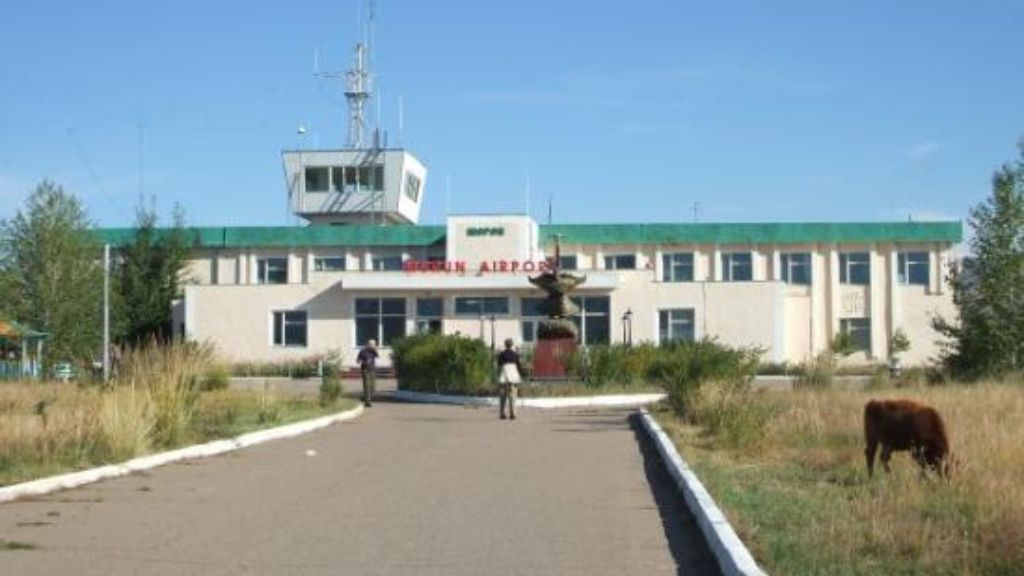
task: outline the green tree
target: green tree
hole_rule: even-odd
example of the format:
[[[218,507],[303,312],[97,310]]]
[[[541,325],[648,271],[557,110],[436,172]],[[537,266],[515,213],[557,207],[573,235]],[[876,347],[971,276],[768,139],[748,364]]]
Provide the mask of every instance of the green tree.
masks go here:
[[[969,222],[974,234],[970,242],[970,254],[959,269],[951,277],[954,299],[959,315],[957,321],[937,317],[933,326],[949,340],[943,354],[944,362],[956,376],[971,377],[1003,374],[1024,369],[1024,141],[1019,145],[1021,158],[1014,163],[1008,163],[996,171],[992,179],[992,195],[971,210]]]
[[[116,283],[117,332],[120,339],[132,344],[144,343],[152,339],[163,341],[169,339],[172,333],[172,302],[181,295],[181,279],[190,248],[182,211],[177,207],[174,212],[172,228],[159,229],[157,214],[151,209],[140,208],[137,212],[136,230],[132,242],[119,248],[115,273]]]
[[[0,223],[0,292],[3,296],[5,314],[33,328],[50,333],[45,359],[47,366],[58,361],[88,361],[99,355],[101,346],[102,273],[100,248],[89,237],[90,223],[83,207],[76,197],[47,179],[38,185],[20,210],[11,220]]]

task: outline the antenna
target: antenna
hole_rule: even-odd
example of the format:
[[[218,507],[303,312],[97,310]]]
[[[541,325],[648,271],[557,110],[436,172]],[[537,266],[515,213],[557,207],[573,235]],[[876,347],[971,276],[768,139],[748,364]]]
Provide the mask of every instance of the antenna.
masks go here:
[[[363,36],[364,40],[355,44],[351,68],[343,72],[321,71],[319,49],[315,49],[313,61],[315,78],[338,80],[344,78],[346,88],[344,93],[348,110],[348,125],[346,145],[351,148],[364,148],[366,144],[367,114],[367,104],[373,97],[373,75],[371,71],[373,26],[375,9],[375,2],[370,0],[368,19],[365,29],[359,22],[361,9],[357,4],[357,36]],[[378,130],[380,112],[378,108]]]
[[[693,220],[696,224],[699,220],[699,215],[700,203],[698,202],[694,202],[692,209],[693,213]]]
[[[548,208],[547,221],[548,225],[552,225],[553,209],[553,201],[554,193],[549,193],[548,202]]]

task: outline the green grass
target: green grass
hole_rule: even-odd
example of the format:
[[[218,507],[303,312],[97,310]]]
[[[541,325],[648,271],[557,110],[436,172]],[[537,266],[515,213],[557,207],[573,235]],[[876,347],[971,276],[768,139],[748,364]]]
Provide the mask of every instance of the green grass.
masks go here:
[[[37,549],[37,546],[33,544],[21,542],[4,540],[0,540],[0,551],[21,551]]]
[[[771,415],[758,434],[728,435],[729,423],[715,431],[662,407],[655,414],[759,562],[772,575],[1007,575],[1024,573],[1024,449],[1019,435],[1024,426],[1024,386],[977,385],[905,390],[805,390],[750,394],[741,401],[759,413]],[[906,452],[893,455],[894,474],[868,479],[864,465],[861,423],[863,405],[870,397],[912,397],[938,407],[950,431],[952,446],[960,465],[951,482],[922,478]],[[697,398],[692,406],[699,417],[707,398]]]

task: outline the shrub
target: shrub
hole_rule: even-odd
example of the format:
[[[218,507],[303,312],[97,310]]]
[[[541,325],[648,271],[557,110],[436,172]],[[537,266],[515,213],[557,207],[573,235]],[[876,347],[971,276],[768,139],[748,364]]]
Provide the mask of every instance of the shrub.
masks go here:
[[[480,340],[459,335],[419,334],[397,340],[392,345],[392,356],[398,382],[399,389],[416,391],[475,395],[487,392],[491,387],[493,364],[489,348]]]
[[[815,356],[813,359],[804,364],[797,379],[794,384],[796,387],[809,388],[827,388],[833,385],[837,364],[836,356],[831,351],[824,351]]]
[[[200,386],[202,391],[213,391],[224,390],[228,388],[231,375],[229,368],[222,364],[216,364],[207,370],[202,379]]]
[[[750,385],[750,381],[738,379],[729,381],[713,381],[699,387],[691,398],[691,405],[687,413],[689,421],[704,428],[718,440],[731,447],[748,448],[758,446],[766,437],[765,433],[779,407],[768,398],[766,393],[754,391]]]
[[[326,365],[319,390],[319,404],[324,407],[335,404],[341,396],[343,390],[340,375],[340,371],[333,369],[327,369]]]
[[[723,345],[712,339],[706,338],[696,342],[680,342],[663,345],[647,368],[647,379],[658,383],[665,388],[670,403],[675,410],[684,415],[692,398],[703,382],[714,380],[733,383],[749,382],[755,374],[761,351],[753,348],[734,348]]]
[[[318,375],[321,358],[318,355],[300,359],[269,362],[243,362],[231,364],[230,375],[241,377],[278,377],[301,378],[310,378]]]

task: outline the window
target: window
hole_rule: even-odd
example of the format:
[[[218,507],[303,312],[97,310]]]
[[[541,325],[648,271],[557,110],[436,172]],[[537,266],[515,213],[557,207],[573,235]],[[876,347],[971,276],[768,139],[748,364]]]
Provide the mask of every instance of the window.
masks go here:
[[[329,169],[326,167],[307,167],[305,170],[305,192],[329,192]]]
[[[331,168],[331,190],[348,193],[355,192],[380,191],[384,190],[384,171],[382,165],[376,164],[361,166],[336,166]]]
[[[753,277],[752,270],[752,254],[748,252],[721,253],[722,275],[722,280],[728,282],[752,281]]]
[[[605,269],[616,270],[636,269],[636,254],[619,254],[605,256]]]
[[[559,268],[563,270],[578,270],[578,259],[576,255],[561,255],[559,261]]]
[[[506,297],[457,297],[455,300],[455,314],[461,316],[478,316],[496,314],[509,314],[509,299]]]
[[[694,278],[694,258],[692,253],[668,253],[662,255],[662,281],[667,282],[691,282]]]
[[[357,298],[355,302],[356,332],[356,340],[358,345],[364,345],[370,339],[375,339],[383,346],[389,346],[395,339],[405,337],[406,319],[406,300],[402,298]]]
[[[273,343],[275,346],[298,347],[305,347],[307,344],[307,311],[275,311],[273,314]]]
[[[659,311],[659,343],[665,343],[675,341],[681,341],[692,342],[695,338],[695,333],[694,310],[679,308],[677,309],[665,309]]]
[[[524,343],[531,343],[536,341],[537,328],[540,321],[547,316],[543,311],[543,304],[546,298],[528,297],[530,298],[521,298],[521,325],[522,331],[521,338]]]
[[[783,253],[781,256],[781,275],[784,282],[792,284],[810,285],[812,276],[811,271],[811,257],[810,253]]]
[[[319,272],[329,272],[344,271],[346,268],[346,262],[345,257],[316,257],[314,260],[314,271]]]
[[[845,252],[839,254],[840,264],[840,282],[844,284],[861,285],[868,285],[870,282],[870,269],[869,254],[866,252]]]
[[[414,202],[419,201],[421,182],[415,175],[410,173],[406,173],[405,195]]]
[[[871,329],[870,318],[844,318],[840,320],[840,331],[844,334],[849,335],[854,344],[856,350],[860,350],[870,354],[871,350]]]
[[[418,298],[416,301],[416,333],[441,333],[442,329],[443,305],[443,299],[438,297],[436,298]]]
[[[919,285],[927,286],[929,283],[930,275],[929,254],[926,252],[900,252],[898,255],[898,278],[900,284]]]
[[[610,298],[606,296],[581,296],[571,298],[580,308],[580,315],[573,318],[579,329],[581,342],[587,345],[608,344],[610,340]]]
[[[401,271],[403,268],[403,260],[401,255],[394,255],[392,256],[387,256],[373,257],[372,262],[372,269],[376,271]]]
[[[276,257],[274,258],[265,258],[257,260],[257,284],[286,284],[288,280],[288,259],[285,257]]]

